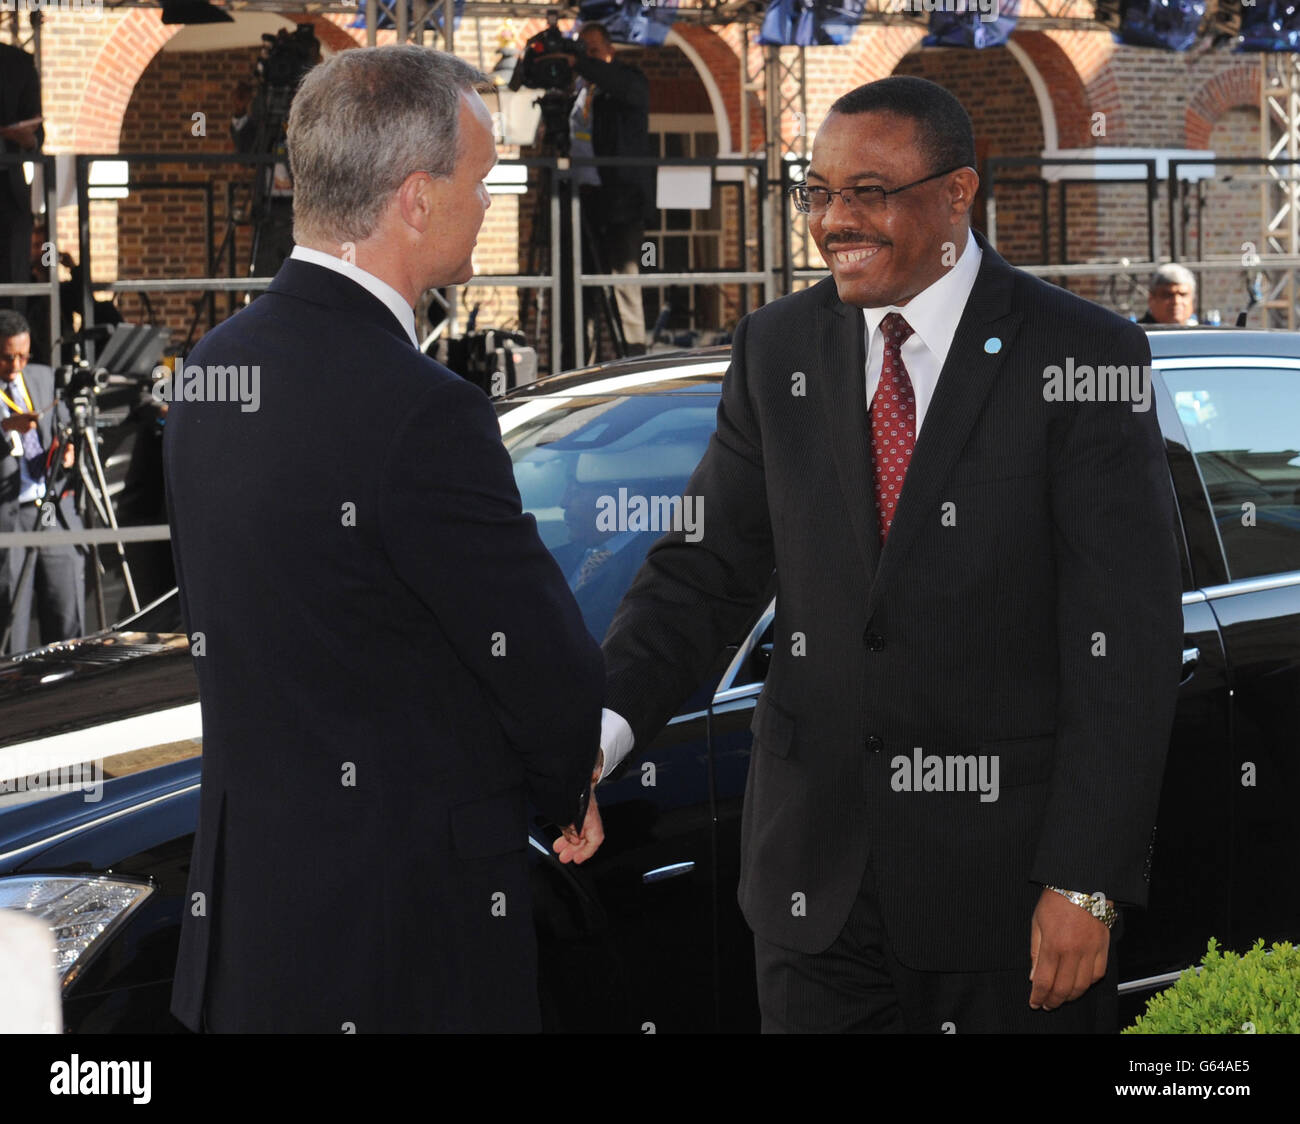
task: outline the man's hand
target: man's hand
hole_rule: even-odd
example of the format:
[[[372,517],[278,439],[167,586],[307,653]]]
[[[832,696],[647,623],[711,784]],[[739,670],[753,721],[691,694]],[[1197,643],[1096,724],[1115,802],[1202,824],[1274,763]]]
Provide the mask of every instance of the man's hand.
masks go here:
[[[592,791],[589,798],[588,806],[581,833],[572,824],[564,828],[561,837],[554,841],[553,847],[560,861],[566,863],[571,861],[580,864],[592,856],[604,841],[603,825],[599,812],[595,795],[595,788],[603,772],[604,760],[603,747],[598,752],[591,779]]]
[[[66,442],[63,449],[62,460],[63,468],[70,469],[74,465],[76,448],[71,442]]]
[[[1109,931],[1105,924],[1060,894],[1044,888],[1031,922],[1031,1008],[1053,1010],[1065,1002],[1079,998],[1106,973],[1109,946]]]
[[[7,432],[15,432],[22,433],[36,427],[38,418],[36,413],[18,413],[11,414],[0,421],[0,430]]]

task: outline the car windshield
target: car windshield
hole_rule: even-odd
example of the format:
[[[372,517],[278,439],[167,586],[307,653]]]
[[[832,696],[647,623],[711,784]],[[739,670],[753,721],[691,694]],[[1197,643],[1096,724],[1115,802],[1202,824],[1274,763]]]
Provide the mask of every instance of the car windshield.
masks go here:
[[[683,491],[715,428],[718,384],[714,379],[672,382],[671,393],[614,393],[527,401],[512,409],[510,402],[501,405],[503,438],[510,454],[524,509],[535,516],[540,536],[557,561],[579,605],[589,631],[599,641],[603,638],[614,612],[653,543],[667,530],[682,529],[689,537],[701,533],[703,512]]]

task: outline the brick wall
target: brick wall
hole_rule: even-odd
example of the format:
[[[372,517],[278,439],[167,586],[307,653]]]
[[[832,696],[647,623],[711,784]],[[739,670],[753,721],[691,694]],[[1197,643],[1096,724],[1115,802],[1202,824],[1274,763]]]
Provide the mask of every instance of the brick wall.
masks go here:
[[[247,69],[252,50],[158,54],[177,29],[160,24],[158,9],[105,10],[99,21],[53,12],[44,21],[44,108],[49,152],[230,151],[226,127],[228,89]],[[1212,148],[1224,154],[1257,154],[1260,62],[1223,52],[1178,55],[1117,46],[1100,31],[1018,32],[1013,39],[1042,79],[1052,106],[1058,144],[1065,148],[1101,145]],[[1048,143],[1029,76],[1011,51],[919,50],[922,27],[861,25],[848,46],[807,49],[806,119],[786,114],[780,127],[786,144],[805,145],[834,98],[861,83],[892,73],[922,74],[942,81],[963,99],[974,119],[981,154],[1035,155]],[[157,170],[168,189],[136,192],[124,203],[96,203],[91,216],[94,278],[180,276],[204,272],[200,197],[184,188],[207,174],[187,165]],[[755,67],[764,51],[745,41],[755,25],[708,28],[682,24],[673,30],[691,56],[675,47],[631,53],[650,74],[658,112],[709,113],[715,108],[691,60],[698,57],[716,85],[734,149],[762,151],[762,88],[742,92],[742,55]],[[1143,190],[1118,184],[1070,188],[1068,255],[1072,260],[1145,256]],[[518,197],[497,196],[488,214],[475,262],[483,273],[522,269],[531,203]],[[1257,190],[1218,183],[1208,190],[1205,235],[1206,252],[1227,252],[1257,232],[1260,208]],[[1041,258],[1039,187],[1006,185],[998,189],[999,248],[1015,262]],[[503,38],[519,45],[542,21],[466,20],[457,36],[458,54],[490,71]],[[503,324],[519,315],[514,290],[478,286],[461,293],[464,307],[482,301],[484,319]],[[347,29],[351,14],[309,17],[300,13],[288,18],[311,19],[331,50],[364,43],[364,32]],[[188,330],[192,296],[154,297],[153,308],[178,330]],[[1048,199],[1048,258],[1061,260],[1058,192],[1054,187]],[[1207,284],[1206,295],[1227,308],[1241,280],[1234,273]],[[1073,288],[1122,303],[1131,297],[1102,283],[1072,282]],[[57,218],[61,243],[76,242],[72,211],[64,207]],[[225,177],[216,178],[217,238],[223,230]],[[191,136],[191,113],[207,112],[207,137]],[[750,106],[751,135],[741,137],[741,96]],[[720,306],[728,320],[739,306],[734,286]],[[1167,252],[1163,189],[1158,217],[1161,250]],[[728,264],[741,260],[734,234],[723,249]],[[141,311],[139,297],[122,297],[128,316]],[[246,254],[246,229],[236,243]]]

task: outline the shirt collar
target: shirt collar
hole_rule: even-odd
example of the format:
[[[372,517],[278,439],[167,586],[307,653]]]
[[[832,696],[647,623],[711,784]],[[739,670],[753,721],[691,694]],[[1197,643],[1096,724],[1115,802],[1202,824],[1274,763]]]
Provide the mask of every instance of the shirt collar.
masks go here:
[[[392,312],[414,346],[419,346],[415,330],[414,311],[399,292],[386,282],[351,262],[321,251],[300,245],[295,245],[290,257],[333,270],[360,285],[385,304]]]
[[[863,309],[868,343],[887,314],[892,311],[899,312],[942,367],[946,359],[959,321],[977,276],[982,254],[972,232],[968,231],[967,243],[956,263],[943,275],[902,307],[894,305]]]

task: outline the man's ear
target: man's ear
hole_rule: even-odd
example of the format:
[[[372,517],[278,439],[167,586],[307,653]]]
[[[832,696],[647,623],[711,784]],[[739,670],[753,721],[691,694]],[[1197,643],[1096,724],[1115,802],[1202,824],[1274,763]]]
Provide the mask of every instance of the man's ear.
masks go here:
[[[972,210],[979,185],[979,175],[972,169],[968,167],[955,171],[949,183],[949,197],[954,215],[966,215]]]
[[[404,224],[423,234],[433,221],[437,193],[444,188],[446,181],[431,177],[427,172],[417,171],[408,175],[396,191],[393,205]]]

